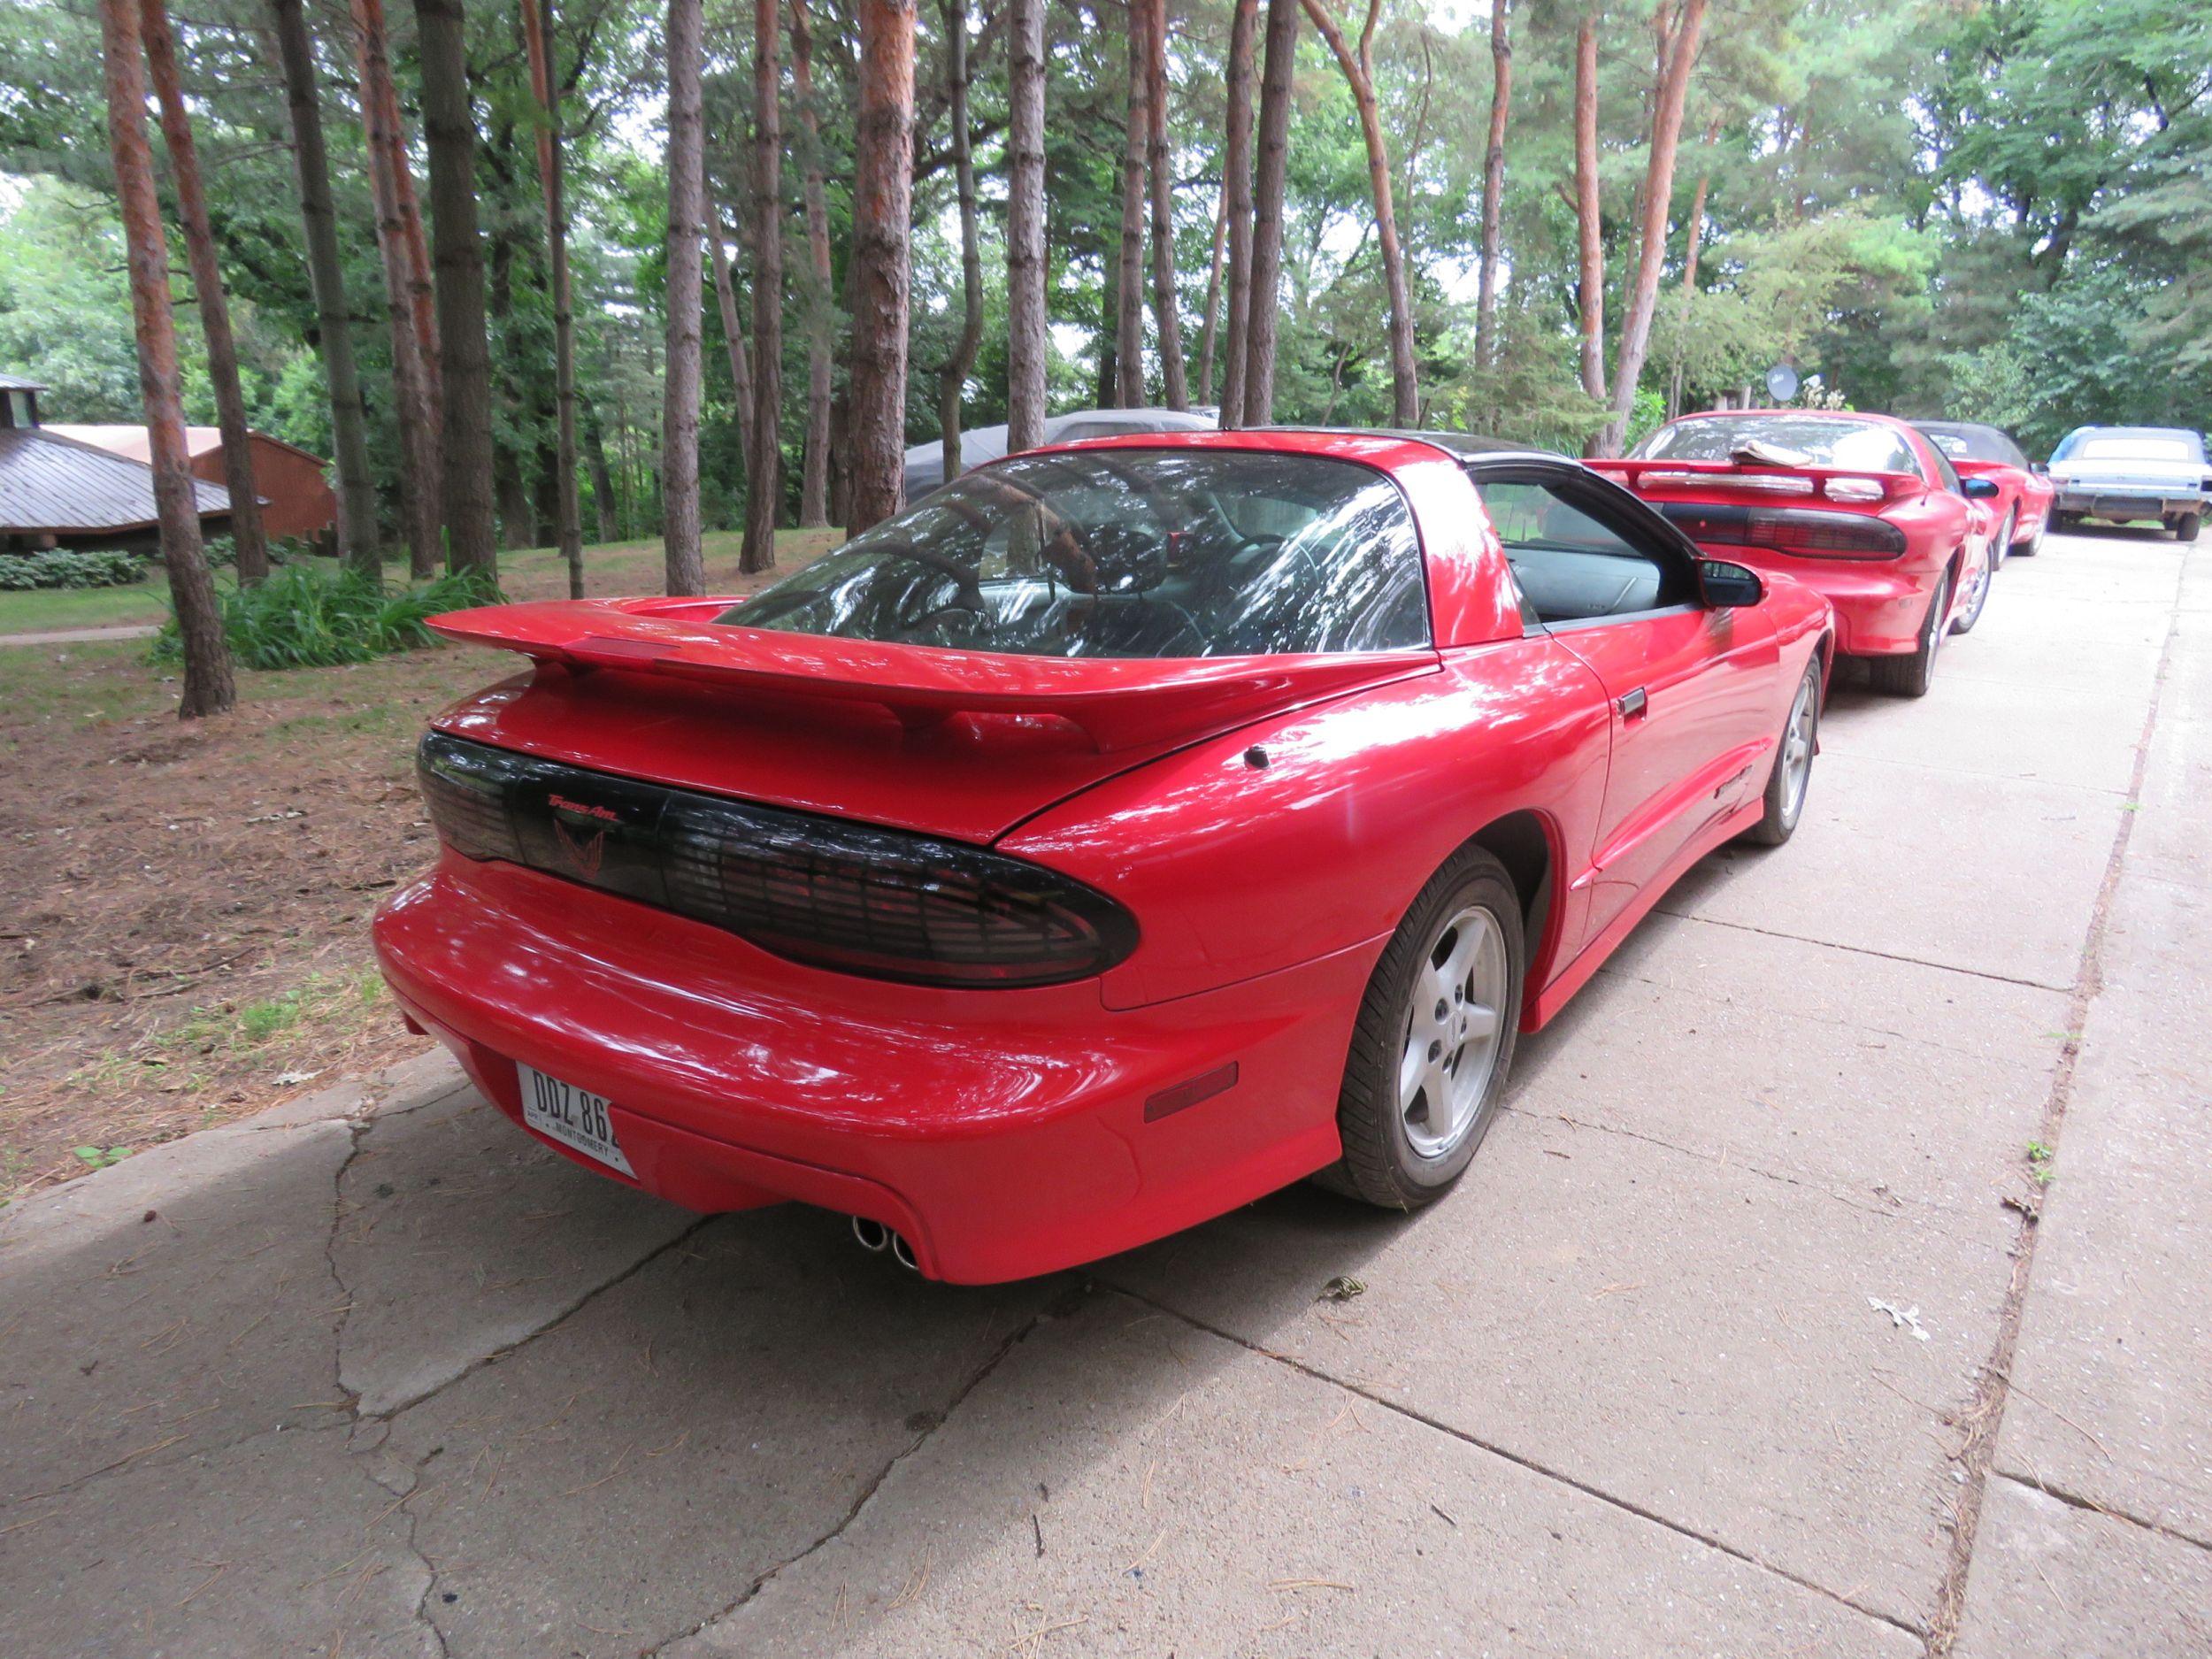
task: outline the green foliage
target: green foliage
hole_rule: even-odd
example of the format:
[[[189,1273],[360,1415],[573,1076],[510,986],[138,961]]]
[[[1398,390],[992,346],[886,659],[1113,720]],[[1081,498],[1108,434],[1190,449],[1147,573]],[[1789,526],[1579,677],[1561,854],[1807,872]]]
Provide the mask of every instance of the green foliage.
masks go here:
[[[221,595],[224,626],[233,653],[242,665],[264,671],[353,664],[434,642],[426,619],[443,611],[501,602],[495,584],[473,571],[449,573],[422,587],[387,590],[351,570],[328,573],[312,565],[295,564],[279,571],[259,586],[231,589]],[[157,637],[152,650],[156,661],[180,661],[181,639],[173,616]]]
[[[100,549],[88,550],[57,549],[19,555],[0,555],[0,591],[26,591],[48,588],[84,588],[128,585],[141,580],[146,573],[146,565],[139,556],[122,550]]]

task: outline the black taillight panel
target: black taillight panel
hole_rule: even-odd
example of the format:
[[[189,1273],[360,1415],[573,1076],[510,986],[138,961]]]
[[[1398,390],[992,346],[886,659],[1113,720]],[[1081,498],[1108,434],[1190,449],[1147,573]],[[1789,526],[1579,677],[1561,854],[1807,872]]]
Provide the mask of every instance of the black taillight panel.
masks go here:
[[[1781,508],[1747,504],[1663,502],[1654,503],[1680,530],[1699,545],[1760,547],[1805,557],[1884,561],[1903,556],[1908,540],[1900,527],[1871,514],[1807,508]]]
[[[672,789],[431,733],[418,752],[423,792],[442,839],[465,857],[504,860],[674,910],[794,959],[866,976],[935,986],[1038,987],[1091,977],[1125,960],[1138,942],[1135,919],[1114,900],[1048,868],[965,843]]]

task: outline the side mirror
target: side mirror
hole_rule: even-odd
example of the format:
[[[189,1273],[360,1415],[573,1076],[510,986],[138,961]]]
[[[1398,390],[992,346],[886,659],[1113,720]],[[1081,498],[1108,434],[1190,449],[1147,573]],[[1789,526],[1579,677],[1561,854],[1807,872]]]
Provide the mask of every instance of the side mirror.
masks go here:
[[[1757,606],[1766,595],[1763,582],[1755,572],[1740,565],[1719,560],[1701,560],[1698,571],[1702,602],[1709,608],[1738,608]]]
[[[1978,475],[1962,479],[1961,494],[1968,499],[1988,499],[1996,497],[2001,492],[1996,480],[1989,477]]]

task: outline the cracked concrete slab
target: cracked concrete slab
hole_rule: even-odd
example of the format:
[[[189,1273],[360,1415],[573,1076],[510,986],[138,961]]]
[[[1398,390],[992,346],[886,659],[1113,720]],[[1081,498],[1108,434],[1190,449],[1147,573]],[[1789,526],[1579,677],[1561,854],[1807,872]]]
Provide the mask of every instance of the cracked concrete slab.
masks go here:
[[[588,1294],[697,1224],[698,1216],[586,1171],[529,1137],[471,1089],[455,1089],[409,1110],[371,1118],[342,1184],[332,1261],[349,1302],[340,1335],[340,1378],[365,1413],[386,1413],[420,1398],[486,1357],[544,1328]]]
[[[2172,1659],[2212,1653],[2212,1552],[2062,1502],[2029,1486],[2001,1479],[1993,1481],[1985,1503],[1970,1579],[1966,1612],[1953,1654],[1956,1659]]]
[[[407,1545],[408,1523],[387,1492],[365,1478],[349,1455],[342,1428],[314,1432],[277,1430],[157,1466],[145,1463],[28,1511],[0,1541],[6,1607],[0,1648],[22,1655],[281,1655],[325,1659],[434,1659],[436,1636],[417,1616],[429,1575]]]
[[[336,1382],[333,1353],[342,1298],[326,1256],[338,1175],[350,1149],[349,1127],[333,1120],[278,1132],[215,1130],[142,1152],[114,1167],[0,1211],[0,1502],[9,1521],[27,1495],[82,1480],[112,1465],[171,1462],[286,1425],[304,1427],[342,1420],[350,1406]]]
[[[2070,1001],[2064,995],[1682,918],[1651,918],[1550,1028],[1525,1040],[1516,1060],[1513,1103],[1532,1113],[1588,1123],[1829,1185],[1850,1201],[1883,1211],[1910,1204],[1948,1211],[1947,1225],[1988,1240],[2010,1237],[2015,1218],[2000,1199],[2021,1189],[2023,1146],[2036,1129],[2068,1036]]]
[[[1764,858],[1752,849],[1725,849],[1694,869],[1662,902],[1662,910],[2062,990],[2073,987],[2085,938],[2120,819],[2122,803],[2108,793],[2061,785],[1980,776],[1829,752],[1817,761],[1801,827],[1781,857]],[[2140,724],[2112,740],[2131,746]]]
[[[419,1548],[438,1572],[431,1613],[456,1655],[534,1653],[626,1655],[692,1629],[730,1605],[752,1582],[837,1528],[887,1464],[926,1435],[971,1381],[1060,1287],[1052,1280],[985,1291],[932,1286],[855,1247],[841,1218],[792,1207],[718,1219],[533,1342],[394,1417],[387,1453],[413,1461],[420,1480],[406,1504]]]
[[[741,1655],[1233,1654],[1613,1655],[1636,1653],[1901,1655],[1921,1651],[1915,1637],[1800,1585],[1120,1296],[1102,1294],[1024,1339],[945,1427],[895,1467],[848,1527],[695,1638],[670,1647],[671,1659]]]
[[[2015,1398],[2007,1409],[1996,1459],[1999,1469],[2212,1544],[2212,1024],[2205,1016],[2201,964],[2212,957],[2212,891],[2122,877],[2105,944],[2105,986],[2089,1017],[2052,1186],[2045,1201],[2033,1278],[2013,1367]]]
[[[1955,1495],[1947,1413],[1964,1402],[1993,1337],[2010,1266],[2001,1243],[1966,1241],[1910,1215],[1881,1216],[1755,1168],[1513,1112],[1500,1122],[1450,1202],[1397,1222],[1317,1193],[1287,1194],[1101,1267],[1107,1281],[1547,1470],[1910,1624],[1921,1618],[1949,1547],[1944,1526]],[[1926,1341],[1869,1305],[1870,1295],[1918,1311]],[[1348,1304],[1322,1295],[1339,1274],[1365,1285]]]

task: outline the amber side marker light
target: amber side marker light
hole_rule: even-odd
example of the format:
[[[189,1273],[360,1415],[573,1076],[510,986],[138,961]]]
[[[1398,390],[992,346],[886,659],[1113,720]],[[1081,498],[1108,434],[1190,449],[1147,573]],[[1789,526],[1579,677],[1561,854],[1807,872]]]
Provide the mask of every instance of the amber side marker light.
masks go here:
[[[1183,1110],[1234,1087],[1239,1076],[1239,1063],[1233,1062],[1150,1096],[1146,1102],[1143,1114],[1145,1122],[1154,1122]]]

